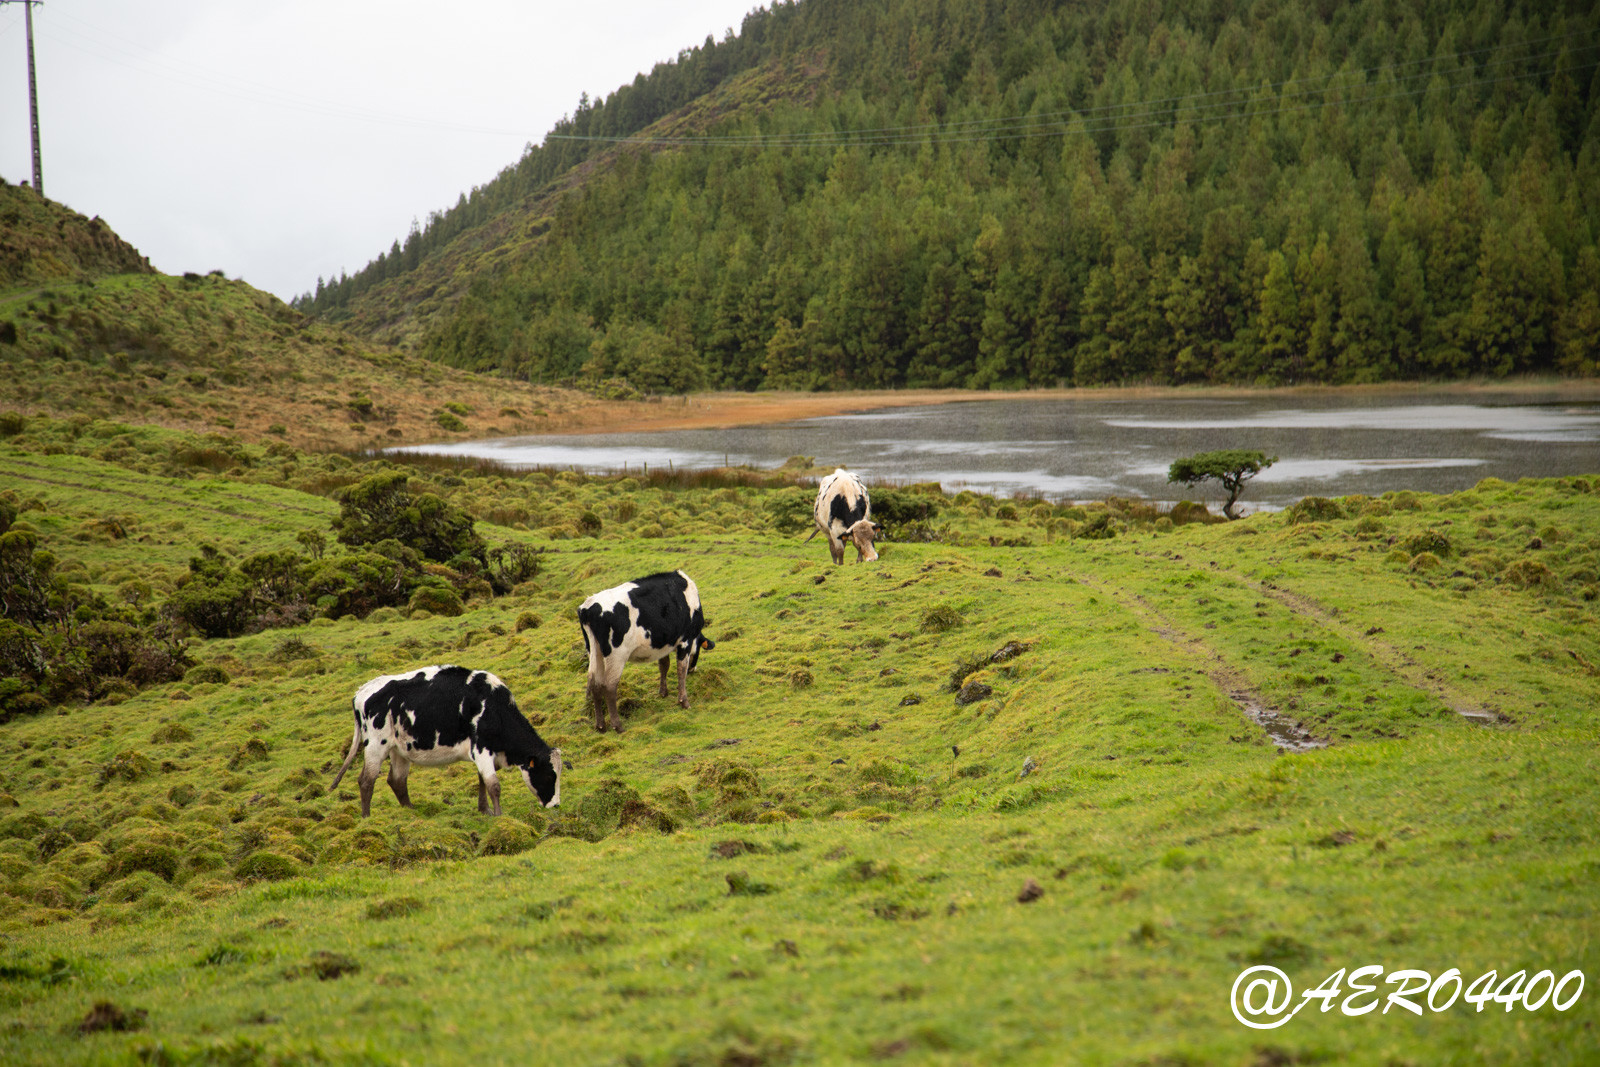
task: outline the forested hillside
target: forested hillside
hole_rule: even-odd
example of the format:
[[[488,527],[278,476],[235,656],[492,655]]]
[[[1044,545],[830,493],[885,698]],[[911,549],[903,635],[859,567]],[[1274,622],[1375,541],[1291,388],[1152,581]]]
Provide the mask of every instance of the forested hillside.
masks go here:
[[[693,50],[576,114],[517,164],[360,273],[301,300],[303,308],[367,322],[410,315],[420,353],[453,365],[545,381],[627,378],[643,389],[934,386],[1011,387],[1134,381],[1341,382],[1542,372],[1595,374],[1600,350],[1600,123],[1600,18],[1588,4],[1449,3],[1163,2],[1060,6],[1038,0],[806,0],[752,13],[737,36]],[[431,262],[428,285],[405,288]]]

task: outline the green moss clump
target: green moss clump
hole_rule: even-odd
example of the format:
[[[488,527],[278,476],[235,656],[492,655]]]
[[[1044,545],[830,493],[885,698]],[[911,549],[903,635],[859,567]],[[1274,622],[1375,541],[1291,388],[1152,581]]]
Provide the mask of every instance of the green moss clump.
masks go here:
[[[126,843],[115,852],[103,875],[103,881],[109,882],[118,880],[138,871],[145,871],[160,877],[163,881],[171,882],[179,871],[181,863],[178,851],[173,846],[146,839],[136,839]]]
[[[503,816],[495,821],[479,845],[479,853],[483,855],[516,855],[534,848],[538,842],[531,827],[526,824],[508,816]]]
[[[399,835],[398,855],[400,860],[407,863],[441,860],[457,860],[469,858],[473,854],[472,843],[467,834],[458,830],[433,823],[418,823],[404,828]]]
[[[1314,522],[1326,522],[1346,518],[1345,510],[1335,501],[1327,498],[1312,496],[1303,499],[1285,510],[1284,514],[1285,522],[1290,525]]]
[[[298,875],[303,869],[303,865],[288,856],[269,851],[258,851],[251,854],[234,867],[234,875],[244,881],[279,881]]]
[[[189,669],[184,675],[184,681],[189,684],[227,684],[232,680],[226,671],[219,667],[211,664],[201,664]]]
[[[1559,585],[1559,580],[1545,563],[1525,559],[1513,562],[1501,572],[1500,577],[1504,583],[1520,589],[1543,588],[1552,588]]]
[[[128,783],[136,782],[152,773],[154,768],[151,761],[138,752],[130,750],[118,754],[113,760],[101,766],[98,779],[102,787],[116,780]]]
[[[427,905],[416,897],[404,896],[376,901],[368,905],[365,913],[369,919],[381,920],[406,917],[426,910]]]
[[[1454,546],[1449,537],[1439,531],[1430,529],[1414,535],[1402,542],[1401,546],[1412,556],[1427,553],[1442,559],[1450,558],[1454,552]]]
[[[155,744],[184,742],[193,740],[194,734],[188,727],[181,723],[174,722],[166,724],[154,731],[151,737],[151,743]]]
[[[397,860],[396,848],[385,834],[375,828],[364,827],[336,834],[321,851],[319,858],[324,863],[347,863],[363,866],[390,866]]]

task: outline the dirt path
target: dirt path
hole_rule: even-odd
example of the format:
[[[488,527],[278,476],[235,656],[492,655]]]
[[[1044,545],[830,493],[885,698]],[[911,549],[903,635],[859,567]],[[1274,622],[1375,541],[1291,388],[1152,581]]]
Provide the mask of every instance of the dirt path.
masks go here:
[[[1105,583],[1080,572],[1074,575],[1078,581],[1104,594],[1142,622],[1150,631],[1171,642],[1189,656],[1218,688],[1238,709],[1243,716],[1262,728],[1280,749],[1291,752],[1301,752],[1327,747],[1329,740],[1316,738],[1298,722],[1276,709],[1250,683],[1246,676],[1203,638],[1185,629],[1137,593]]]
[[[10,470],[7,476],[18,480],[59,489],[74,489],[89,493],[98,493],[124,497],[143,503],[157,503],[156,498],[129,490],[71,481],[59,476],[49,477]],[[225,517],[257,521],[261,516],[184,500],[175,495],[161,498],[159,502],[163,506],[220,515]],[[273,512],[290,511],[321,519],[326,517],[323,512],[278,501],[260,503],[263,510]],[[21,467],[47,472],[51,470],[47,465],[7,456],[0,464],[5,467]]]
[[[1261,592],[1311,623],[1336,633],[1352,644],[1364,650],[1377,662],[1413,688],[1431,693],[1458,714],[1473,721],[1486,724],[1511,721],[1503,712],[1475,703],[1447,684],[1435,673],[1389,642],[1375,638],[1382,628],[1374,627],[1363,630],[1359,625],[1347,622],[1334,612],[1308,597],[1266,582],[1257,584],[1242,575],[1231,572],[1236,579],[1247,585],[1255,585]]]

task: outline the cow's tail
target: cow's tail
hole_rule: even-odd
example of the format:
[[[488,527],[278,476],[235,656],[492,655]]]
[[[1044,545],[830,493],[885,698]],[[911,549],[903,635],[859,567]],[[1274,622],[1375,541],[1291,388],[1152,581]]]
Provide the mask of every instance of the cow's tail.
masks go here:
[[[351,765],[360,747],[361,733],[359,719],[354,728],[351,746],[343,764],[328,789],[330,793],[336,788],[344,775]]]
[[[810,534],[802,544],[808,544],[821,530],[821,526],[815,526]]]

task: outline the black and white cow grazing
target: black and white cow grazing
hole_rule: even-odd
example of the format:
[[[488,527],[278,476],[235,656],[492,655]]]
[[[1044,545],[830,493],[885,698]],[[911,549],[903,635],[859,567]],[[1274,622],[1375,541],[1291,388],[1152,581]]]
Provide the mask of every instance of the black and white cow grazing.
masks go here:
[[[332,792],[363,748],[364,760],[359,779],[362,815],[369,816],[373,790],[384,758],[390,758],[388,782],[402,806],[411,807],[406,780],[411,765],[439,766],[465,760],[474,763],[479,773],[479,812],[501,815],[498,769],[515,766],[542,804],[551,808],[560,805],[561,753],[544,742],[521,712],[506,685],[493,674],[453,665],[429,666],[409,673],[376,677],[360,688],[353,697],[355,732],[348,755],[330,787]]]
[[[858,478],[841,467],[821,481],[814,507],[814,518],[817,528],[806,541],[812,539],[818,531],[826,533],[833,562],[843,564],[846,539],[855,545],[859,562],[869,562],[878,558],[872,542],[882,531],[882,527],[870,520],[870,500],[866,488]]]
[[[688,709],[687,675],[695,669],[700,652],[714,648],[713,641],[703,635],[705,621],[697,586],[683,571],[658,573],[608,589],[587,598],[577,611],[589,657],[588,696],[593,705],[596,730],[605,732],[607,712],[612,730],[623,731],[617,707],[618,684],[626,661],[660,663],[660,696],[668,697],[668,653],[676,652],[679,706]]]

